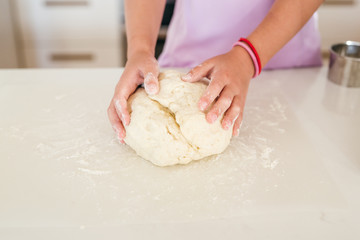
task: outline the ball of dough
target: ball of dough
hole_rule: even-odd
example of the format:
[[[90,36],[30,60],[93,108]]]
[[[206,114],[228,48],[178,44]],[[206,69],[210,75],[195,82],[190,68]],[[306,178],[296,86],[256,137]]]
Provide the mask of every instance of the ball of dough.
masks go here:
[[[138,155],[158,166],[166,166],[178,164],[186,164],[193,160],[197,160],[207,156],[220,153],[226,149],[230,142],[232,131],[232,127],[228,130],[224,130],[221,125],[222,115],[217,121],[212,124],[208,123],[205,118],[205,113],[198,109],[198,102],[207,86],[205,82],[188,83],[181,80],[181,73],[173,70],[168,70],[159,75],[160,90],[158,94],[154,95],[148,95],[143,88],[139,88],[129,99],[128,103],[131,116],[131,123],[126,127],[126,136],[125,141],[129,146],[135,150]]]

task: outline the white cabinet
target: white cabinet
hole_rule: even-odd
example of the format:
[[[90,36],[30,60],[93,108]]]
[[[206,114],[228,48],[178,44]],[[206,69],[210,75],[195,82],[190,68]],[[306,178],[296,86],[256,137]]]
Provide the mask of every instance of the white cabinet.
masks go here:
[[[114,0],[17,0],[17,9],[22,42],[22,48],[24,55],[26,67],[118,67],[122,65],[121,58],[121,15],[122,1]]]

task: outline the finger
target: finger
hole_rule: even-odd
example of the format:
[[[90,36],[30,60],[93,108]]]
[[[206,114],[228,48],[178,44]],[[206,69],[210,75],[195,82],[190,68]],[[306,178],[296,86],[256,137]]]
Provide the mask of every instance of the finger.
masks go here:
[[[232,135],[234,136],[238,136],[239,134],[240,128],[242,123],[243,117],[244,101],[241,100],[243,99],[239,97],[235,97],[233,102],[231,106],[227,111],[224,116],[222,124],[224,126],[227,121],[232,122],[233,124],[233,131]]]
[[[136,89],[141,81],[139,76],[133,76],[125,74],[123,74],[120,79],[119,83],[117,84],[114,96],[112,102],[113,106],[114,106],[119,118],[123,123],[125,125],[129,125],[130,121],[130,116],[127,105],[127,101],[129,97]],[[136,81],[129,81],[126,79],[135,79],[136,77]]]
[[[242,116],[239,116],[235,121],[233,129],[233,131],[232,135],[237,137],[238,136],[239,136],[240,131],[242,124]]]
[[[219,98],[217,99],[215,103],[207,114],[206,117],[206,118],[209,123],[211,123],[215,122],[218,118],[220,116],[231,106],[234,96],[231,90],[230,89],[225,87],[221,93]],[[230,127],[229,125],[228,128]]]
[[[210,82],[204,93],[200,99],[198,103],[198,106],[201,111],[205,111],[208,107],[220,94],[225,85],[225,82],[219,80],[221,79],[215,76],[214,76]]]
[[[114,104],[116,112],[118,116],[124,125],[129,125],[130,121],[130,116],[127,105],[127,100],[126,102],[125,98],[118,98],[120,99],[114,98]]]
[[[152,95],[157,94],[159,91],[159,80],[158,82],[159,68],[157,62],[155,61],[157,63],[152,62],[148,64],[142,69],[142,73],[144,78],[144,87],[147,94]]]
[[[222,123],[222,127],[226,130],[227,130],[232,126],[234,125],[236,120],[240,118],[240,121],[242,117],[242,113],[243,105],[240,97],[235,97],[230,107],[226,112],[223,118]],[[235,129],[235,126],[232,128]]]
[[[195,67],[189,71],[186,75],[182,76],[182,80],[186,82],[195,82],[200,80],[205,77],[208,77],[210,74],[213,67],[212,64],[208,63],[209,62],[205,62]]]
[[[111,103],[108,109],[107,114],[108,112],[108,117],[113,128],[116,133],[117,137],[121,143],[124,143],[124,141],[123,141],[126,136],[126,132],[124,127],[117,114],[115,108],[113,104]]]

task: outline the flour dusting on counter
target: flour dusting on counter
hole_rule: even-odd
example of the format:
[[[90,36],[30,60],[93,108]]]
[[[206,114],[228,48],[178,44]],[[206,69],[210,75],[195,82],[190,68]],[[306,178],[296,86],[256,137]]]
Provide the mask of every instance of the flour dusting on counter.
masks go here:
[[[183,219],[196,219],[203,217],[212,218],[219,215],[232,216],[234,211],[225,208],[229,202],[236,202],[240,211],[243,206],[251,204],[251,189],[255,187],[258,175],[275,174],[281,177],[283,171],[276,171],[272,173],[281,163],[278,156],[277,147],[272,140],[275,135],[281,136],[285,131],[282,122],[287,121],[286,108],[276,96],[267,101],[258,97],[248,101],[240,136],[232,139],[231,144],[225,152],[185,166],[177,166],[162,168],[154,166],[136,155],[129,147],[119,144],[107,120],[103,106],[94,107],[90,110],[80,103],[71,106],[66,115],[57,115],[55,108],[44,108],[38,116],[42,123],[32,129],[27,129],[22,126],[14,126],[11,130],[12,137],[26,140],[26,136],[36,135],[38,142],[34,147],[39,156],[44,160],[55,162],[61,171],[58,177],[69,184],[74,181],[79,181],[86,186],[82,190],[85,197],[96,197],[103,188],[108,188],[112,194],[111,199],[129,207],[114,210],[125,216],[123,221],[129,221],[146,209],[136,205],[147,198],[152,200],[159,210],[158,214],[166,219],[171,217],[176,207],[181,207]],[[67,96],[55,97],[63,102],[67,102]],[[102,208],[97,208],[99,216],[104,214]],[[127,199],[120,198],[123,194],[128,195]],[[200,209],[197,213],[189,209]],[[205,210],[203,201],[208,202]],[[275,185],[269,187],[276,189]]]
[[[99,217],[106,215],[102,206],[107,201],[114,201],[120,206],[125,206],[113,210],[125,217],[121,221],[131,222],[143,215],[144,211],[151,211],[145,216],[149,222],[154,214],[165,220],[170,220],[176,214],[180,214],[180,219],[188,219],[213,218],[217,216],[233,216],[243,211],[243,206],[250,206],[254,198],[254,190],[259,183],[259,175],[264,179],[275,176],[282,178],[281,163],[274,139],[283,136],[286,130],[283,123],[287,121],[286,108],[278,97],[270,97],[266,94],[261,96],[249,97],[239,138],[233,138],[228,148],[222,154],[209,157],[199,161],[183,166],[175,166],[163,168],[157,167],[140,158],[127,145],[120,145],[107,119],[104,104],[96,103],[89,109],[87,102],[78,102],[74,105],[73,94],[57,94],[52,103],[45,104],[36,114],[35,120],[38,124],[31,128],[21,125],[13,125],[8,133],[11,137],[25,142],[29,136],[37,140],[32,143],[35,152],[45,164],[50,162],[56,169],[54,177],[70,188],[73,182],[83,185],[83,189],[76,189],[82,194],[83,198],[92,198],[97,200],[95,208]],[[146,207],[138,205],[147,200],[153,207],[153,212]],[[101,194],[106,189],[111,195],[106,199],[102,199]],[[276,184],[267,183],[269,189],[276,191]],[[234,202],[238,209],[227,209],[228,205],[234,206]],[[57,112],[58,107],[67,108],[61,113]],[[181,208],[181,212],[176,211]]]
[[[78,170],[79,170],[86,173],[94,175],[105,175],[111,173],[111,171],[96,170],[92,170],[84,168],[78,168]]]
[[[267,210],[278,212],[288,209],[307,209],[316,205],[323,209],[326,204],[334,202],[334,190],[324,168],[320,167],[313,149],[287,99],[277,91],[278,86],[260,77],[252,81],[250,89],[255,86],[255,91],[249,91],[243,122],[239,137],[233,138],[229,146],[222,154],[214,156],[183,166],[157,167],[139,157],[128,146],[119,144],[107,118],[106,110],[118,77],[113,81],[103,75],[106,71],[95,70],[99,75],[88,78],[90,70],[79,71],[86,74],[72,75],[74,71],[65,71],[60,77],[49,70],[38,72],[45,75],[40,79],[35,78],[30,81],[25,74],[23,80],[12,81],[6,86],[0,88],[2,103],[2,111],[0,131],[0,155],[5,166],[2,189],[9,201],[8,210],[15,206],[29,216],[24,222],[38,215],[57,227],[58,220],[67,225],[70,221],[77,226],[114,226],[125,223],[134,224],[184,222],[220,219],[242,218],[252,214],[265,214]],[[13,101],[11,106],[6,103],[10,99],[18,99],[22,101]]]

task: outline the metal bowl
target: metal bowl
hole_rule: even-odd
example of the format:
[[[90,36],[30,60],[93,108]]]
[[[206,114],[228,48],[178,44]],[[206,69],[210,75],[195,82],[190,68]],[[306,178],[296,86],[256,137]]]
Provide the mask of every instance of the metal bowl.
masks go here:
[[[328,75],[328,79],[334,83],[348,87],[360,87],[360,43],[352,41],[346,41],[345,43],[335,44],[330,49],[330,58]]]

